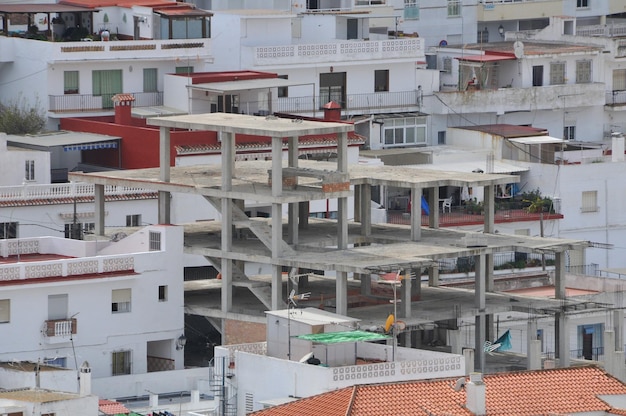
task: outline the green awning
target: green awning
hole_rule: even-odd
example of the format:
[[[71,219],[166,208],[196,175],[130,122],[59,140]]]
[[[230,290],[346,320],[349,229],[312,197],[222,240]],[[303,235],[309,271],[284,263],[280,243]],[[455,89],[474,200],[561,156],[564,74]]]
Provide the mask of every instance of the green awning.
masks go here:
[[[329,344],[351,342],[364,342],[385,340],[391,338],[386,335],[372,332],[360,331],[355,331],[337,332],[313,334],[309,334],[297,336],[296,338],[324,344]]]

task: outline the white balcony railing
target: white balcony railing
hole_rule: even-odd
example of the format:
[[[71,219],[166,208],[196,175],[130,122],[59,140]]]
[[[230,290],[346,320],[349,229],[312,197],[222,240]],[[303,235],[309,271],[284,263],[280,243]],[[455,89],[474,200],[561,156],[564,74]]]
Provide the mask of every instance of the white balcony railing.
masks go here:
[[[95,185],[82,183],[66,183],[62,184],[27,185],[15,186],[6,186],[0,187],[0,202],[13,202],[18,201],[41,200],[89,197],[93,198],[95,194]],[[155,192],[139,188],[134,188],[123,186],[109,185],[105,185],[104,194],[107,196],[155,194]]]
[[[355,40],[332,43],[266,46],[253,48],[254,54],[254,63],[256,66],[332,62],[367,61],[381,59],[408,58],[415,59],[424,59],[424,40],[420,38],[405,38],[374,41],[364,40]]]

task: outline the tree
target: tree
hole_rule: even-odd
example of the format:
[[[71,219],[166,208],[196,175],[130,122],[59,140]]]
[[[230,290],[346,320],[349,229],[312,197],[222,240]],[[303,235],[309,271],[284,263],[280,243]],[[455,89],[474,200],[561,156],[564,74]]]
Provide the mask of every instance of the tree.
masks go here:
[[[45,112],[37,105],[30,107],[27,105],[26,100],[21,97],[6,104],[0,104],[0,131],[9,134],[35,134],[42,131],[46,123]]]

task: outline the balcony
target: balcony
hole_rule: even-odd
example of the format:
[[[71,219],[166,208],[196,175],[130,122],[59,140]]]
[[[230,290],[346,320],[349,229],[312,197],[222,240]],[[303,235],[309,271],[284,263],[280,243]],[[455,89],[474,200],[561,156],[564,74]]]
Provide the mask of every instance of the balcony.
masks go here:
[[[521,88],[508,88],[437,92],[435,94],[443,103],[439,111],[443,114],[450,112],[466,114],[488,112],[498,113],[525,110],[550,110],[566,108],[574,108],[590,106],[600,106],[605,105],[605,83],[586,83],[584,84],[568,84]],[[430,112],[436,113],[438,109],[434,109]]]
[[[28,205],[30,201],[34,204],[41,205],[43,200],[52,203],[58,203],[59,200],[93,200],[95,193],[95,185],[82,183],[64,183],[62,184],[28,185],[0,187],[0,202],[7,206],[15,205],[18,206]],[[106,185],[104,190],[105,198],[109,197],[130,196],[155,198],[156,192],[139,188],[135,188],[113,185]]]
[[[486,22],[508,20],[535,19],[539,16],[555,16],[563,14],[562,0],[479,0],[477,11],[477,20],[480,22]]]
[[[94,95],[86,94],[66,94],[62,95],[49,95],[49,111],[54,113],[75,112],[88,112],[113,111],[113,103],[111,99],[115,94]],[[135,100],[132,104],[133,107],[142,107],[159,106],[163,105],[163,92],[157,92],[149,93],[137,92],[132,94]]]
[[[44,323],[43,334],[49,344],[65,342],[69,341],[71,337],[77,333],[77,319],[75,318],[68,319],[46,320]]]
[[[610,109],[616,110],[618,109],[623,110],[626,105],[626,91],[622,90],[616,91],[606,91],[606,106],[610,107]]]
[[[359,61],[368,61],[384,59],[395,59],[402,58],[414,60],[424,59],[424,38],[400,38],[375,41],[363,40],[349,40],[334,43],[312,44],[281,45],[250,48],[253,54],[253,65],[259,67],[266,66],[299,65],[307,66],[312,64],[321,63],[325,64],[335,62],[339,63]]]
[[[420,111],[421,107],[421,93],[415,90],[411,91],[389,92],[380,92],[361,94],[350,94],[346,96],[346,100],[338,102],[341,106],[344,114],[359,113],[368,113],[391,112],[398,111],[402,112],[415,111]],[[319,96],[293,97],[286,97],[278,98],[277,102],[273,105],[274,112],[298,114],[303,113],[311,114],[322,110],[322,106],[332,99],[330,97],[317,95]]]

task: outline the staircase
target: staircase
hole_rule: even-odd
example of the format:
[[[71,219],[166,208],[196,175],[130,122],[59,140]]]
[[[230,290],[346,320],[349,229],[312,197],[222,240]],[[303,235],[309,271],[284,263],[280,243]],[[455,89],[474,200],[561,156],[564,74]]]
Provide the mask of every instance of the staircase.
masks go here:
[[[215,398],[218,404],[215,414],[221,416],[237,416],[237,390],[236,386],[232,381],[234,374],[229,368],[230,364],[228,357],[214,357],[209,364],[209,387]]]

